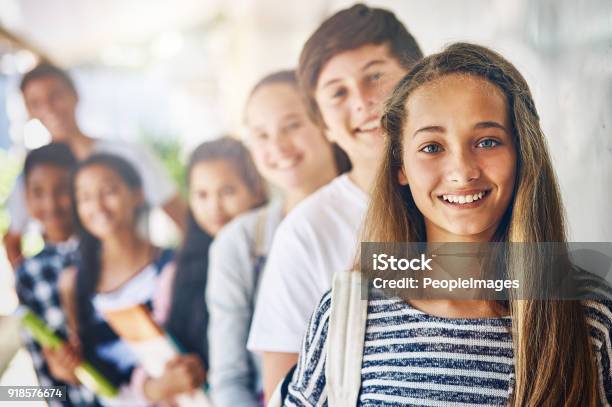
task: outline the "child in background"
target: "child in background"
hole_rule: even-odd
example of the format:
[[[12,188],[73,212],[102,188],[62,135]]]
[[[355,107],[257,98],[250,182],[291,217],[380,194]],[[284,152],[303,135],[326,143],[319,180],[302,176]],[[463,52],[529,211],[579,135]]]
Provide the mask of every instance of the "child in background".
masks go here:
[[[103,318],[104,311],[143,303],[150,306],[158,280],[158,276],[171,270],[172,251],[157,248],[138,234],[137,223],[145,208],[141,179],[135,167],[117,155],[95,154],[78,164],[73,177],[73,190],[77,222],[80,234],[80,257],[76,267],[66,270],[60,280],[63,301],[68,312],[72,338],[71,355],[63,359],[64,365],[60,377],[75,382],[73,371],[81,356],[89,361],[120,389],[119,398],[101,400],[104,405],[124,405],[137,406],[151,404],[143,395],[141,386],[129,384],[137,361],[127,345],[112,331]],[[193,390],[204,382],[204,370],[195,355],[182,355],[172,361],[170,372],[172,383],[182,391]]]
[[[208,314],[204,296],[207,284],[208,250],[211,242],[225,224],[241,213],[265,204],[267,200],[266,190],[263,179],[259,175],[247,150],[240,141],[227,137],[203,143],[194,150],[188,163],[187,180],[189,191],[189,206],[188,233],[183,247],[179,253],[176,264],[176,275],[171,274],[163,275],[160,284],[160,290],[155,299],[154,308],[167,315],[165,327],[169,333],[184,350],[198,355],[200,361],[205,367],[209,366],[207,338]],[[163,390],[165,385],[164,380],[151,379],[151,388]]]
[[[529,86],[515,67],[501,56],[482,46],[458,43],[419,62],[396,87],[381,122],[387,136],[384,160],[376,180],[362,238],[366,242],[457,242],[467,243],[510,242],[533,243],[566,241],[561,197]],[[329,292],[324,295],[311,319],[296,372],[289,386],[288,406],[317,406],[338,403],[338,395],[353,405],[383,405],[598,406],[612,403],[611,349],[612,305],[609,299],[581,301],[565,299],[515,299],[513,294],[508,301],[440,299],[409,299],[371,294],[368,300],[364,338],[348,334],[345,348],[357,353],[357,341],[364,341],[358,372],[344,372],[345,377],[360,377],[353,395],[332,385],[322,366],[336,366],[326,349],[339,338],[330,332],[334,305]],[[539,287],[540,273],[556,272],[545,266],[547,260],[539,255],[506,257],[501,268],[506,279],[520,278],[525,287]]]
[[[209,281],[207,289],[207,302],[210,314],[209,336],[210,356],[209,380],[212,400],[217,407],[241,406],[246,407],[263,405],[260,358],[246,349],[246,345],[255,303],[258,284],[275,230],[285,215],[296,205],[310,194],[333,179],[338,173],[334,160],[334,151],[321,130],[309,119],[297,88],[297,81],[294,71],[282,71],[267,76],[258,82],[252,91],[246,106],[247,141],[257,168],[265,179],[280,190],[282,198],[263,207],[241,216],[226,227],[215,239],[210,250]]]
[[[30,118],[39,120],[49,132],[52,141],[68,144],[79,162],[96,153],[108,153],[118,155],[129,161],[138,171],[142,179],[145,199],[149,206],[162,208],[175,222],[182,232],[186,213],[186,206],[179,194],[177,189],[158,157],[145,146],[118,141],[93,138],[83,133],[77,121],[77,112],[79,100],[79,94],[75,83],[67,72],[46,62],[42,62],[22,77],[20,87],[26,109]],[[9,260],[15,269],[21,260],[21,236],[25,231],[29,222],[26,210],[23,177],[19,176],[7,200],[10,219],[9,230],[3,239]]]
[[[36,314],[54,331],[61,337],[67,340],[66,318],[59,299],[58,280],[62,271],[74,263],[77,250],[77,241],[74,236],[75,229],[72,219],[72,202],[70,194],[70,175],[77,161],[67,144],[53,143],[31,151],[27,156],[24,165],[25,188],[27,208],[30,216],[40,222],[44,229],[44,248],[40,253],[24,261],[18,269],[16,275],[16,291],[20,302]],[[61,365],[56,362],[64,353],[60,350],[43,349],[29,335],[24,339],[31,356],[40,386],[67,386],[67,399],[63,401],[49,401],[51,406],[75,406],[96,405],[93,395],[86,390],[54,378],[52,374],[57,372]]]

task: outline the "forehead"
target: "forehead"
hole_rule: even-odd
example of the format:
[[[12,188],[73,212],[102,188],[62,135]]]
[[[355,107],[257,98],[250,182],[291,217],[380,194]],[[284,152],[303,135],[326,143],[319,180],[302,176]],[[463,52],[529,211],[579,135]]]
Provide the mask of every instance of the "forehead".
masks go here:
[[[25,97],[32,96],[48,92],[59,89],[67,90],[72,92],[72,88],[67,84],[65,80],[56,75],[45,75],[29,80],[26,84],[25,88],[23,89],[23,93]]]
[[[100,164],[91,164],[79,170],[75,179],[75,185],[77,189],[91,187],[100,182],[121,182],[122,180],[120,176],[113,170],[106,165]]]
[[[405,106],[408,120],[406,124],[411,124],[435,121],[444,118],[459,117],[463,119],[486,120],[497,120],[507,125],[509,121],[507,97],[497,85],[481,77],[467,74],[459,74],[455,73],[440,77],[417,88],[408,96]]]
[[[240,181],[237,171],[229,161],[224,159],[215,159],[213,160],[201,161],[194,165],[191,171],[190,182],[191,184],[200,188],[208,188],[212,187],[216,184],[234,181]]]
[[[296,87],[289,83],[270,83],[262,86],[256,90],[250,98],[247,105],[246,114],[247,124],[253,124],[259,122],[264,122],[270,117],[276,117],[295,112],[297,110],[302,108],[302,103]]]
[[[26,186],[32,184],[41,184],[46,185],[59,182],[67,182],[69,178],[70,172],[68,168],[58,165],[50,163],[40,163],[31,168],[26,177]]]
[[[362,72],[363,68],[373,61],[380,61],[386,64],[393,64],[400,68],[400,64],[390,51],[390,47],[388,43],[380,44],[367,44],[355,49],[341,52],[335,55],[327,61],[321,69],[319,77],[315,88],[319,89],[329,81],[337,79],[342,80],[356,76]]]

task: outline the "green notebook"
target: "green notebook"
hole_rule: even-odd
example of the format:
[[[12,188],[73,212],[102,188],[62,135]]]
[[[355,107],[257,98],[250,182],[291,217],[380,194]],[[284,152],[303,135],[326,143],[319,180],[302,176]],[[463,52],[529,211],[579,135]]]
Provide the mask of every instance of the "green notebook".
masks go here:
[[[22,324],[31,334],[36,341],[43,347],[57,348],[63,345],[64,341],[53,332],[41,319],[25,306],[20,306],[16,312]],[[81,383],[97,394],[104,397],[115,397],[118,392],[117,388],[110,383],[97,369],[84,360],[74,371],[75,374]]]

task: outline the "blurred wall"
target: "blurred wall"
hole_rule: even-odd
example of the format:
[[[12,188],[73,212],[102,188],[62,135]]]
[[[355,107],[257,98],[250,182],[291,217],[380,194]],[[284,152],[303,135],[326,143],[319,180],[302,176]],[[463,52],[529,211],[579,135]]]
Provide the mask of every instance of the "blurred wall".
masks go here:
[[[88,83],[83,89],[82,123],[96,134],[111,134],[124,139],[143,127],[178,139],[187,154],[198,142],[227,132],[240,133],[244,102],[251,86],[263,75],[271,71],[295,66],[303,43],[325,17],[354,2],[345,0],[316,0],[304,1],[248,0],[207,1],[185,0],[110,0],[106,2],[65,0],[55,3],[32,0],[0,0],[0,21],[44,49]],[[609,209],[612,198],[612,35],[612,3],[608,0],[428,0],[373,0],[366,3],[392,9],[415,36],[426,53],[436,52],[453,41],[471,41],[491,47],[500,52],[518,67],[531,86],[559,178],[568,215],[571,240],[580,241],[612,241],[612,214]]]

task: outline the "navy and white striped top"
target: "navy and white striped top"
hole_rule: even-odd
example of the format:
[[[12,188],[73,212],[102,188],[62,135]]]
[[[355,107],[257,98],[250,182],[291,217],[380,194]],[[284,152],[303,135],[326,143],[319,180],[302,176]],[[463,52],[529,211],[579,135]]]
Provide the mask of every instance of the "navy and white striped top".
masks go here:
[[[513,388],[514,367],[510,317],[474,319],[449,319],[429,315],[414,308],[401,299],[372,296],[369,300],[361,378],[359,406],[390,406],[407,405],[430,406],[459,406],[506,405]],[[325,374],[326,343],[330,312],[331,296],[329,291],[322,299],[313,315],[305,338],[297,367],[289,386],[285,406],[327,406],[327,394]],[[600,393],[602,399],[612,403],[612,374],[610,360],[612,349],[610,334],[612,326],[612,307],[599,302],[588,301],[584,303],[600,378]]]

